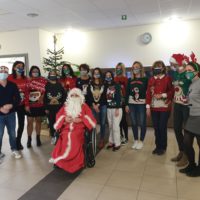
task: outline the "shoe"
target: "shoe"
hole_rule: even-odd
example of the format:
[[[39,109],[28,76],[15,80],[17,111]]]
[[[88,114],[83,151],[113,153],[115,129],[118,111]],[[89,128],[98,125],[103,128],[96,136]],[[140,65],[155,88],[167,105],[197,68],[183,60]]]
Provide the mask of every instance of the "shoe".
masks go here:
[[[17,150],[23,150],[24,148],[22,144],[18,144],[17,146]]]
[[[32,139],[31,136],[28,136],[27,147],[27,148],[31,148],[32,145],[31,144]]]
[[[183,153],[184,152],[180,151],[177,156],[176,156],[172,158],[171,159],[172,162],[176,162],[180,161],[183,155]]]
[[[196,167],[192,170],[185,174],[188,176],[191,177],[199,177],[200,175],[200,167],[198,166]]]
[[[12,154],[15,158],[16,159],[20,159],[22,157],[19,153],[19,152],[15,150],[11,152],[13,153]]]
[[[132,149],[136,149],[136,148],[138,144],[138,140],[135,140],[132,146]]]
[[[102,139],[101,138],[98,146],[99,150],[100,149],[104,148],[104,140]]]
[[[40,135],[37,135],[36,138],[36,143],[38,147],[42,145],[40,139]]]
[[[136,147],[137,151],[138,150],[142,149],[144,145],[142,141],[139,141]]]
[[[0,153],[0,159],[4,158],[5,156],[5,154],[4,153]]]
[[[178,162],[176,165],[178,167],[183,167],[187,165],[188,165],[189,161],[188,163],[188,159],[187,156],[183,153],[182,157]]]
[[[160,155],[158,156],[165,154],[165,150],[164,150],[160,149],[162,150],[157,150],[157,155]]]
[[[152,154],[157,154],[158,150],[156,147],[152,152]]]
[[[114,146],[112,150],[114,151],[118,151],[120,148],[120,146],[115,146],[117,147]]]
[[[114,146],[114,144],[110,144],[105,148],[108,149],[115,147]]]
[[[128,142],[125,138],[121,143],[122,146],[126,145]]]
[[[196,164],[189,164],[188,166],[184,168],[179,170],[180,173],[185,173],[186,174],[190,172],[196,168]]]

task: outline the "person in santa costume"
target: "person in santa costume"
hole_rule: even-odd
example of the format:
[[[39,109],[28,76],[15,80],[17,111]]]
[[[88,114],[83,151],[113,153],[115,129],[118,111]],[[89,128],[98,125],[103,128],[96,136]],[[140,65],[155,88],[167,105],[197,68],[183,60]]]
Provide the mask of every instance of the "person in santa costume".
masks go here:
[[[58,167],[61,168],[70,173],[73,173],[84,167],[85,164],[83,144],[84,146],[84,134],[86,127],[90,130],[96,127],[96,121],[92,114],[91,109],[84,103],[85,99],[80,89],[76,88],[70,90],[65,104],[59,111],[56,116],[56,122],[54,125],[55,130],[60,132],[59,138],[53,151],[51,156],[52,156],[49,162],[52,163]]]
[[[179,152],[176,156],[171,159],[172,162],[177,162],[177,167],[182,167],[188,164],[188,160],[186,155],[184,152],[184,138],[183,127],[187,120],[189,115],[188,99],[187,97],[191,80],[186,79],[186,73],[185,68],[188,62],[189,62],[189,58],[183,54],[173,54],[170,59],[170,63],[172,68],[174,68],[173,71],[173,83],[175,92],[174,95],[174,107],[173,118],[174,130],[179,150]]]

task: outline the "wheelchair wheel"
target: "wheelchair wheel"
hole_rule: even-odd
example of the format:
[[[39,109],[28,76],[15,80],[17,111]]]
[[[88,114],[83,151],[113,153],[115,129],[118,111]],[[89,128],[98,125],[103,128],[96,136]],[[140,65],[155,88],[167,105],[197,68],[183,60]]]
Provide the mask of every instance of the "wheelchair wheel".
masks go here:
[[[94,157],[96,156],[96,129],[93,129],[92,134],[92,145]]]

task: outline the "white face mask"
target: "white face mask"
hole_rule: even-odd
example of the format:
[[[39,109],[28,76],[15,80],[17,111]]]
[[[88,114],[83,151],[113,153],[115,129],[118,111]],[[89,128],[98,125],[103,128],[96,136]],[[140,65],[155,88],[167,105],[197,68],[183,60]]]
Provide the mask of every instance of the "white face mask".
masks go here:
[[[8,76],[8,73],[0,73],[0,80],[6,80]]]

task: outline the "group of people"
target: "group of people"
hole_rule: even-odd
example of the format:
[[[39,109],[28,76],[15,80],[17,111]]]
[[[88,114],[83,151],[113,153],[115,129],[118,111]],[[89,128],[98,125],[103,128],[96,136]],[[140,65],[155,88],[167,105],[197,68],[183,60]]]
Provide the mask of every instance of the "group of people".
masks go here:
[[[27,115],[27,131],[28,135],[27,146],[30,149],[32,145],[32,134],[35,121],[36,142],[37,146],[41,146],[40,134],[41,128],[41,117],[46,115],[48,119],[51,139],[54,144],[54,134],[56,130],[60,135],[52,154],[51,162],[67,171],[72,172],[76,171],[84,166],[84,155],[83,148],[85,128],[91,129],[95,127],[98,120],[100,127],[100,140],[97,148],[105,148],[106,118],[109,126],[109,141],[106,148],[114,151],[118,151],[122,145],[126,145],[128,141],[128,132],[127,113],[130,117],[134,140],[132,148],[138,150],[143,149],[147,126],[147,117],[151,117],[155,135],[155,149],[151,152],[156,155],[164,155],[167,149],[167,125],[170,114],[173,108],[174,130],[179,150],[179,154],[170,160],[177,162],[177,166],[182,167],[187,166],[179,171],[185,173],[189,176],[200,176],[200,156],[198,166],[195,162],[195,155],[193,147],[194,138],[196,138],[200,148],[200,132],[198,126],[200,122],[200,81],[199,77],[200,67],[193,53],[190,57],[180,54],[173,54],[170,60],[171,66],[169,72],[163,61],[157,61],[152,65],[151,70],[152,75],[149,79],[145,74],[145,69],[140,61],[134,61],[131,70],[131,78],[127,79],[125,65],[122,63],[118,63],[115,68],[115,72],[108,70],[104,74],[100,68],[94,68],[92,71],[86,63],[79,66],[80,73],[80,77],[75,76],[71,66],[68,64],[64,64],[61,70],[61,76],[58,77],[57,72],[53,70],[49,72],[47,79],[41,76],[40,68],[36,66],[31,67],[29,73],[29,77],[25,77],[25,67],[23,62],[17,60],[13,65],[12,74],[8,76],[8,68],[4,66],[0,67],[0,158],[5,157],[1,151],[4,128],[6,126],[8,130],[9,138],[11,149],[16,159],[21,157],[19,150],[23,150],[23,146],[21,142],[22,135],[24,128],[25,115]],[[18,124],[17,134],[15,137],[15,111],[17,112]]]

